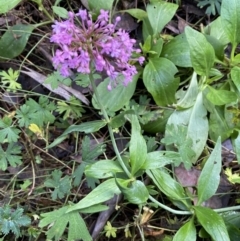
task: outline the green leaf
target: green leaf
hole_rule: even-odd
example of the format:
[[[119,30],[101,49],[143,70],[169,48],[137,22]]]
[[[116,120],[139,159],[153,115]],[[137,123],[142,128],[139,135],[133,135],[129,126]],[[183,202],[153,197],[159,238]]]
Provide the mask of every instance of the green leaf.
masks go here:
[[[240,41],[240,1],[236,0],[222,0],[221,9],[221,15],[222,25],[224,30],[233,46],[236,46]]]
[[[192,139],[188,136],[187,137],[187,132],[188,130],[186,126],[182,125],[178,125],[174,126],[172,123],[171,125],[167,125],[166,129],[165,136],[161,141],[163,143],[167,146],[171,145],[178,150],[178,152],[181,158],[178,158],[178,160],[174,159],[174,165],[177,166],[181,164],[179,163],[183,163],[186,168],[186,169],[190,169],[192,166],[192,161],[195,155],[195,153],[192,148],[193,144],[193,143]]]
[[[146,11],[143,10],[138,8],[132,8],[134,9],[129,9],[122,11],[119,12],[126,12],[128,13],[135,18],[139,20],[142,20],[148,16]]]
[[[172,18],[176,12],[178,5],[166,2],[161,1],[161,2],[154,3],[150,4],[147,5],[147,10],[148,18],[150,22],[151,26],[153,30],[153,34],[160,34],[164,27]]]
[[[145,85],[147,89],[152,95],[157,105],[162,106],[164,106],[175,103],[175,93],[177,89],[179,84],[179,80],[174,78],[174,76],[177,72],[177,69],[173,63],[169,60],[165,58],[153,58],[149,59],[149,63],[145,66],[143,74],[143,80]]]
[[[238,134],[237,137],[232,139],[233,144],[235,153],[236,153],[237,159],[239,164],[240,162],[240,134],[238,130]]]
[[[159,151],[155,151],[153,152],[147,153],[146,160],[143,166],[142,165],[142,169],[154,169],[164,167],[164,166],[173,162],[172,158],[172,154],[171,152]]]
[[[199,177],[197,185],[198,195],[198,205],[200,205],[205,201],[212,197],[215,193],[216,192],[219,185],[220,180],[221,164],[221,138],[218,138],[218,140],[210,156],[204,166]]]
[[[209,76],[210,71],[213,66],[215,58],[215,54],[214,49],[210,43],[208,42],[203,34],[187,26],[185,29],[185,32],[188,43],[189,44],[191,61],[192,61],[192,65],[196,73],[202,76]]]
[[[83,123],[79,125],[72,125],[64,131],[62,135],[55,139],[54,142],[50,144],[47,148],[51,148],[59,144],[63,140],[65,139],[67,135],[73,132],[82,132],[86,133],[86,134],[95,132],[102,128],[103,127],[107,124],[105,121],[101,120],[95,120],[97,121],[92,121]]]
[[[181,202],[179,203],[184,204],[180,206],[186,209],[186,207],[191,207],[190,201],[188,201],[188,197],[185,194],[185,192],[182,186],[170,176],[168,172],[167,172],[163,169],[157,169],[153,170],[147,170],[146,172],[148,176],[152,179],[155,184],[160,190],[162,192],[172,201],[177,205],[177,202]]]
[[[193,106],[196,100],[198,93],[198,87],[197,76],[196,72],[194,72],[191,79],[190,84],[187,90],[185,95],[178,101],[177,106],[181,108],[186,108],[186,109]]]
[[[99,185],[78,203],[69,208],[68,212],[75,211],[73,210],[77,210],[82,211],[80,210],[106,201],[110,199],[116,194],[120,194],[121,192],[118,187],[116,183],[114,178],[110,178]]]
[[[15,210],[13,210],[13,208],[7,205],[6,206],[0,207],[0,232],[5,235],[6,235],[10,232],[12,232],[16,238],[21,237],[21,233],[20,228],[24,226],[29,226],[31,223],[31,219],[27,216],[22,214],[24,210],[22,208],[18,208]]]
[[[62,179],[62,172],[59,170],[54,170],[51,175],[52,175],[52,178],[47,179],[44,183],[45,186],[47,187],[54,188],[54,190],[51,194],[52,199],[55,200],[58,198],[61,199],[65,197],[66,195],[70,194],[71,185],[71,181],[69,176],[64,176]]]
[[[220,41],[221,43],[222,44],[226,46],[230,41],[228,37],[225,32],[224,28],[222,24],[222,20],[221,17],[218,17],[218,18],[211,22],[205,29],[205,33],[208,34],[209,34]]]
[[[143,125],[142,124],[142,129],[147,132],[150,133],[154,134],[157,133],[163,133],[165,130],[166,124],[170,115],[173,113],[173,110],[169,109],[165,109],[163,112],[163,114],[155,120],[152,120],[147,123]]]
[[[58,17],[66,19],[68,18],[68,12],[65,8],[57,6],[52,6],[53,11]]]
[[[240,228],[240,221],[239,217],[240,213],[236,211],[227,211],[229,212],[225,212],[221,214],[221,215],[225,222],[226,222],[233,225],[237,228]]]
[[[186,36],[183,32],[182,34],[178,35],[171,40],[171,41],[164,45],[161,55],[163,57],[168,59],[173,62],[176,66],[185,67],[192,67],[192,63],[190,57],[190,52]]]
[[[0,57],[8,58],[11,59],[16,57],[21,54],[23,50],[24,50],[28,40],[35,26],[29,24],[27,25],[19,24],[11,27],[4,33],[0,40]]]
[[[221,44],[223,43],[221,42],[213,36],[205,34],[204,36],[206,37],[207,41],[211,44],[214,49],[215,53],[215,56],[221,61],[225,60],[224,59],[224,53],[225,45]]]
[[[164,43],[163,39],[159,38],[161,39],[154,39],[153,43],[152,43],[150,52],[149,56],[155,58],[153,57],[157,58],[159,57],[162,51],[162,48]]]
[[[147,152],[147,146],[145,141],[141,133],[141,128],[140,126],[136,115],[131,115],[131,123],[132,127],[130,145],[129,149],[130,153],[130,156],[131,172],[133,176],[137,171],[141,169],[141,168],[144,164],[146,158]]]
[[[0,169],[4,171],[7,169],[8,165],[9,162],[10,166],[15,167],[18,165],[22,164],[22,161],[21,148],[19,145],[19,144],[11,142],[8,146],[6,150],[5,151],[3,150],[1,144],[0,147]]]
[[[111,177],[115,177],[115,174],[121,172],[119,173],[124,173],[124,172],[118,162],[110,160],[100,160],[95,163],[91,165],[88,165],[85,169],[85,175],[89,177],[93,177],[99,179],[101,179]]]
[[[216,106],[212,108],[211,112],[210,110],[209,127],[209,133],[211,140],[216,141],[217,141],[218,137],[221,136],[221,139],[224,140],[228,138],[229,136],[229,128],[227,124],[226,120],[224,117],[224,110],[222,107]],[[221,132],[218,131],[221,130]]]
[[[208,124],[208,120],[206,116],[207,115],[207,111],[204,105],[203,104],[203,99],[202,92],[200,92],[197,97],[196,101],[193,107],[192,106],[192,111],[189,119],[187,135],[191,138],[193,142],[192,149],[195,153],[195,157],[191,160],[194,164],[198,159],[200,155],[201,155],[207,140],[208,136],[208,131],[209,127]]]
[[[132,204],[145,204],[148,199],[149,195],[148,191],[144,183],[139,180],[129,180],[117,179],[116,181],[119,188],[122,192],[123,193],[125,198]]]
[[[83,123],[79,125],[72,125],[67,129],[64,131],[62,135],[67,135],[73,132],[84,132],[86,134],[95,132],[99,130],[106,125],[106,122],[102,120],[97,120],[95,121],[91,121]]]
[[[6,13],[18,5],[22,0],[7,0],[9,1],[4,0],[0,0],[0,14]]]
[[[197,237],[196,234],[196,229],[194,223],[194,218],[192,218],[182,226],[175,235],[173,239],[173,241],[178,241],[182,240],[187,241],[195,241]]]
[[[197,217],[198,220],[203,227],[213,240],[214,241],[230,241],[226,227],[222,218],[222,217],[211,209],[209,208],[197,206],[194,206],[193,208]]]
[[[106,88],[109,84],[110,79],[108,78],[107,78],[97,86],[97,90],[99,94],[100,99],[103,106],[108,112],[115,112],[119,110],[125,105],[127,104],[133,95],[135,91],[136,85],[139,75],[139,73],[133,77],[132,82],[131,82],[126,86],[124,86],[121,82],[115,87],[110,91]],[[96,97],[94,93],[92,100],[93,105],[95,109],[100,109],[100,108],[96,100]]]
[[[18,136],[21,131],[12,125],[12,119],[7,116],[4,116],[3,119],[0,119],[0,143],[4,143],[6,142],[10,143],[13,142],[17,142],[19,136]]]
[[[53,102],[49,100],[46,96],[40,96],[38,102],[30,98],[30,99],[26,101],[26,105],[29,106],[30,111],[28,112],[29,118],[31,121],[31,123],[33,123],[39,126],[39,127],[43,127],[43,125],[48,123],[52,123],[55,121],[55,117],[52,113],[56,108]]]
[[[88,0],[88,4],[90,9],[95,13],[99,13],[101,9],[107,10],[111,10],[113,5],[114,0]]]
[[[87,241],[92,241],[92,239],[89,233],[85,223],[83,219],[79,214],[78,212],[74,212],[66,213],[67,209],[68,211],[69,206],[66,206],[51,212],[40,214],[44,218],[39,222],[39,227],[43,228],[43,227],[51,225],[47,232],[47,239],[53,240],[51,239],[55,238],[56,241],[61,239],[63,234],[67,227],[68,225],[68,241],[77,240],[82,239],[80,240]],[[78,231],[81,230],[81,232]]]
[[[233,102],[237,101],[238,96],[237,95],[235,92],[224,90],[217,90],[210,86],[207,86],[208,90],[207,99],[212,103],[215,105],[222,105],[229,104]]]
[[[234,66],[231,70],[231,77],[233,82],[237,88],[240,93],[240,67],[236,66]]]

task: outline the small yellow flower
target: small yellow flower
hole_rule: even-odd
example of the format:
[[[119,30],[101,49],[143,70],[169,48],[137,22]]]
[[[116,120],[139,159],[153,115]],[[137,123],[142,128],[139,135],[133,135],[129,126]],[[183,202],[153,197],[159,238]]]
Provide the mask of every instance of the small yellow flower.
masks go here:
[[[43,131],[35,124],[30,124],[29,126],[29,130],[30,130],[35,134],[37,135],[38,139],[43,139]]]

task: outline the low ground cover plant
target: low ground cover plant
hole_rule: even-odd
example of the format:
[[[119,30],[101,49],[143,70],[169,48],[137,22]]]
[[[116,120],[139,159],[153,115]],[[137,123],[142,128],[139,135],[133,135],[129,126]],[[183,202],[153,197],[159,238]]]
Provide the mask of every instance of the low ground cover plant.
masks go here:
[[[240,42],[240,2],[227,0],[217,1],[199,1],[198,6],[211,5],[211,11],[206,8],[206,14],[220,14],[206,24],[186,22],[172,34],[175,19],[181,11],[182,3],[157,0],[139,3],[139,7],[120,1],[105,1],[87,0],[80,5],[75,2],[34,0],[26,2],[19,0],[10,3],[0,2],[0,10],[7,22],[9,14],[23,5],[34,9],[42,15],[27,17],[19,23],[4,28],[0,43],[1,72],[0,141],[0,166],[2,177],[0,220],[1,240],[106,240],[214,240],[219,241],[240,240],[240,227],[238,189],[239,179],[238,164],[240,159],[239,110],[240,74],[238,46]],[[134,35],[124,20],[128,17],[138,26]]]

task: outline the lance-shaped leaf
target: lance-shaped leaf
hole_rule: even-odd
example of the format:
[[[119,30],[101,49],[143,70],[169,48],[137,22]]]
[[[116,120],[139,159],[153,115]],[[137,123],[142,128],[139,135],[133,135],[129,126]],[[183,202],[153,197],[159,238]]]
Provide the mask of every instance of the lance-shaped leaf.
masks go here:
[[[11,59],[18,56],[24,49],[31,34],[35,27],[36,26],[32,25],[28,24],[28,25],[19,24],[11,27],[4,33],[0,40],[0,57],[9,58]]]
[[[152,28],[154,34],[157,34],[161,32],[166,24],[171,20],[175,13],[178,7],[178,5],[170,3],[163,1],[159,1],[161,2],[157,2],[149,4],[148,3],[147,10],[148,18]]]
[[[133,176],[138,170],[140,170],[144,163],[146,159],[147,151],[147,146],[145,141],[141,133],[141,128],[140,126],[136,115],[131,115],[131,123],[132,127],[130,145],[129,149],[130,151],[130,156],[131,172]]]
[[[147,89],[152,95],[156,103],[160,106],[164,106],[175,103],[175,93],[177,89],[179,84],[179,80],[173,77],[177,73],[177,69],[173,63],[169,60],[165,58],[153,58],[149,59],[149,63],[145,66],[143,74],[143,80],[145,85]]]
[[[182,226],[175,235],[173,239],[173,241],[178,241],[182,240],[187,241],[195,241],[197,236],[196,235],[196,229],[194,223],[194,218],[191,218],[190,221],[189,221]]]
[[[202,76],[209,76],[210,71],[213,66],[215,57],[215,53],[214,49],[210,43],[208,42],[203,34],[187,26],[185,29],[185,32],[189,46],[190,50],[190,55],[192,63],[192,65],[196,73]]]
[[[194,206],[196,207],[193,207],[198,220],[208,234],[211,236],[212,240],[217,241],[230,241],[230,240],[226,227],[222,218],[219,214],[213,211],[212,209],[204,207],[198,206]]]
[[[221,11],[221,15],[222,25],[224,30],[233,46],[236,46],[240,41],[240,1],[238,0],[222,0]]]
[[[198,194],[198,205],[201,205],[201,203],[207,200],[213,196],[217,190],[220,181],[221,161],[221,138],[218,138],[218,140],[213,151],[205,164],[203,169],[198,180],[197,186]]]
[[[85,197],[80,201],[79,202],[68,209],[68,212],[72,212],[71,211],[84,209],[106,201],[110,199],[115,195],[113,194],[120,194],[121,192],[118,187],[116,183],[114,178],[112,178],[105,181],[99,185]]]

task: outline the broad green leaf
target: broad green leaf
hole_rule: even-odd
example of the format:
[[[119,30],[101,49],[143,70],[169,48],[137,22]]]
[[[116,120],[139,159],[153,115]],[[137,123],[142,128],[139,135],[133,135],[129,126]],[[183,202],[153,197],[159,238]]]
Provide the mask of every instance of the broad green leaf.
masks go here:
[[[130,153],[130,156],[131,172],[133,176],[137,171],[141,169],[144,164],[146,158],[147,152],[147,146],[145,140],[142,135],[141,132],[141,128],[139,124],[138,119],[136,115],[131,115],[131,125],[132,127],[130,145],[129,149]]]
[[[38,226],[42,228],[51,224],[51,225],[47,232],[47,238],[52,240],[54,237],[55,239],[54,240],[59,240],[63,237],[62,236],[68,225],[68,241],[78,240],[80,239],[84,241],[92,241],[92,239],[89,233],[85,223],[83,219],[78,212],[74,212],[66,213],[69,207],[68,205],[57,210],[51,212],[40,214],[43,218],[40,222]],[[78,231],[81,230],[81,232]]]
[[[226,46],[230,41],[228,37],[225,32],[224,27],[223,28],[221,17],[219,17],[209,24],[205,29],[205,33],[208,34],[209,34],[220,41],[221,43],[222,44]]]
[[[118,187],[114,178],[112,178],[105,181],[99,185],[85,197],[80,201],[76,204],[69,208],[68,211],[69,212],[76,210],[81,211],[81,209],[83,209],[106,201],[110,199],[116,194],[120,194],[121,192]]]
[[[207,76],[208,78],[211,68],[212,68],[214,63],[215,55],[214,49],[210,43],[208,42],[203,34],[187,26],[185,29],[185,32],[188,43],[190,50],[190,54],[192,65],[196,73],[202,76]]]
[[[194,105],[195,102],[198,94],[198,87],[197,76],[196,72],[194,72],[191,79],[190,84],[186,92],[186,93],[183,98],[182,98],[178,101],[177,106],[181,108],[188,108]]]
[[[200,205],[205,201],[212,197],[215,193],[216,192],[219,185],[220,180],[221,164],[221,138],[218,138],[217,142],[214,148],[214,149],[206,162],[203,168],[199,177],[197,185],[198,195],[198,205]]]
[[[189,119],[188,126],[188,130],[187,135],[193,140],[192,149],[195,153],[195,157],[191,160],[194,164],[198,159],[202,152],[206,143],[208,136],[208,131],[209,127],[208,124],[208,120],[206,116],[207,115],[207,111],[204,105],[203,104],[203,99],[202,92],[200,92],[197,97],[196,101],[193,107],[192,106],[192,111]]]
[[[98,204],[95,205],[90,207],[84,208],[86,209],[81,209],[81,213],[98,213],[109,209],[110,208],[106,205]]]
[[[133,204],[145,204],[149,196],[148,190],[143,182],[139,180],[129,180],[117,179],[116,181],[119,188],[124,195],[124,196],[128,201],[129,202]]]
[[[107,111],[111,112],[115,112],[119,110],[125,105],[127,104],[133,95],[135,91],[136,85],[139,75],[139,73],[133,77],[132,82],[131,82],[126,86],[125,86],[120,82],[115,88],[114,86],[110,92],[107,87],[109,84],[110,79],[108,78],[107,78],[102,82],[98,85],[97,90],[98,91],[101,102],[101,103],[106,110]],[[100,108],[96,100],[96,97],[94,93],[92,100],[93,105],[95,109],[100,109]]]
[[[229,212],[225,212],[221,215],[225,223],[229,236],[231,241],[239,241],[240,233],[240,229],[239,231],[240,225],[239,212],[233,211],[227,211]]]
[[[240,165],[240,134],[239,131],[237,137],[232,139],[234,150],[235,151],[238,162]]]
[[[152,27],[153,31],[153,34],[160,34],[160,33],[168,22],[171,20],[175,13],[178,7],[178,5],[162,1],[160,2],[159,2],[148,4],[147,9],[148,18]]]
[[[229,224],[230,223],[238,228],[240,228],[240,218],[239,220],[240,212],[238,211],[230,211],[222,213],[221,217],[222,216],[225,222],[226,220]]]
[[[221,9],[221,15],[222,25],[224,30],[233,46],[236,46],[240,41],[240,1],[236,0],[222,0]]]
[[[93,11],[98,13],[101,9],[107,10],[111,10],[113,5],[114,0],[88,0],[87,3],[88,1],[89,8]]]
[[[215,105],[222,105],[229,104],[236,101],[238,97],[236,93],[231,91],[225,90],[218,90],[210,86],[207,86],[208,90],[207,99],[212,103]]]
[[[209,126],[209,133],[211,140],[216,141],[217,141],[218,137],[221,136],[221,139],[224,140],[228,138],[229,136],[229,128],[227,124],[226,120],[224,117],[224,110],[221,109],[224,109],[218,106],[214,106],[216,107],[213,107],[211,113],[210,111]],[[221,130],[221,132],[218,131]]]
[[[110,160],[101,160],[91,165],[86,166],[85,171],[85,175],[89,177],[93,177],[99,179],[111,177],[113,177],[118,173],[124,172],[118,162]]]
[[[162,169],[157,169],[153,170],[147,170],[146,172],[147,174],[152,180],[155,184],[160,190],[162,192],[171,200],[176,204],[175,200],[176,201],[180,202],[184,205],[181,207],[185,208],[190,206],[191,205],[187,198],[188,198],[185,194],[183,187],[175,180],[169,175],[169,173]]]
[[[224,59],[224,53],[225,45],[224,45],[217,39],[213,36],[209,35],[205,35],[207,34],[203,35],[206,37],[207,41],[211,44],[214,49],[215,53],[215,55],[219,60],[223,61]]]
[[[197,217],[198,220],[203,227],[213,240],[214,241],[230,241],[226,227],[222,218],[222,217],[211,209],[209,208],[198,206],[194,206],[195,213]]]
[[[153,35],[153,30],[150,23],[148,18],[144,18],[143,21],[142,33],[144,41],[145,44],[145,40],[146,41],[148,37]]]
[[[148,16],[146,11],[143,10],[138,8],[132,8],[134,9],[129,9],[122,11],[119,12],[126,12],[128,13],[135,18],[139,20],[142,20]]]
[[[143,80],[145,85],[147,89],[152,95],[157,105],[162,106],[164,106],[175,103],[175,93],[178,87],[179,83],[179,79],[174,78],[174,76],[177,72],[177,69],[173,63],[169,60],[165,58],[153,58],[149,59],[149,63],[145,66],[143,74]]]
[[[61,199],[65,197],[66,195],[70,194],[71,185],[71,181],[69,176],[65,175],[62,179],[62,172],[59,170],[54,170],[51,174],[51,178],[46,179],[45,183],[44,181],[44,186],[52,188],[54,188],[54,190],[51,194],[52,199],[55,200],[58,198]]]
[[[165,44],[162,51],[161,56],[166,58],[173,62],[176,66],[185,67],[192,67],[192,63],[190,57],[190,52],[186,36],[183,32],[182,34],[178,35],[172,39],[169,43]]]
[[[196,229],[194,223],[194,218],[192,218],[182,226],[175,235],[173,239],[173,241],[178,241],[182,240],[187,241],[195,241],[197,237],[196,234]]]
[[[7,0],[0,0],[0,14],[6,13],[10,10],[17,6],[22,0],[11,0],[5,1]]]
[[[0,145],[0,169],[4,171],[6,170],[9,165],[13,167],[20,166],[18,165],[22,164],[22,157],[21,146],[17,143],[11,142],[4,151],[2,147],[2,145]]]
[[[0,57],[8,58],[11,59],[20,55],[23,50],[24,50],[28,40],[31,34],[35,27],[36,26],[32,25],[28,24],[28,25],[19,24],[11,27],[4,33],[0,40]]]
[[[151,51],[149,51],[154,53],[150,53],[149,56],[155,58],[153,57],[157,58],[159,57],[162,51],[162,48],[164,43],[163,39],[159,38],[161,39],[154,39],[152,44],[151,47]]]
[[[66,138],[67,135],[73,132],[83,132],[87,134],[87,133],[91,133],[95,132],[99,130],[106,125],[106,122],[102,120],[95,120],[97,121],[92,121],[83,123],[79,125],[72,125],[64,131],[62,135],[55,139],[53,143],[52,143],[46,148],[51,148],[57,145]]]
[[[57,16],[58,14],[58,17],[66,19],[68,18],[68,12],[65,8],[57,6],[52,6],[53,11]]]
[[[171,124],[166,126],[165,137],[160,141],[163,143],[168,147],[170,145],[172,146],[174,150],[177,150],[177,154],[180,156],[173,157],[175,166],[179,166],[182,162],[183,163],[186,169],[190,169],[192,166],[192,161],[195,156],[195,152],[194,152],[192,147],[193,145],[193,141],[187,134],[188,129],[187,126],[181,125],[176,125]]]
[[[234,66],[231,70],[231,77],[233,82],[237,88],[240,93],[240,67],[236,66]]]
[[[165,127],[169,117],[173,112],[174,111],[169,109],[165,109],[163,112],[162,116],[161,116],[155,120],[151,121],[144,125],[142,125],[142,129],[147,132],[150,133],[154,133],[152,134],[159,133],[159,132],[162,133],[165,131]]]
[[[126,121],[125,115],[131,114],[135,114],[135,111],[133,110],[128,110],[124,111],[117,115],[112,118],[111,119],[109,124],[110,124],[113,129],[118,128],[124,125]]]
[[[159,151],[155,151],[153,152],[147,153],[146,160],[143,166],[142,165],[142,169],[154,169],[164,167],[164,166],[173,162],[171,152]]]

